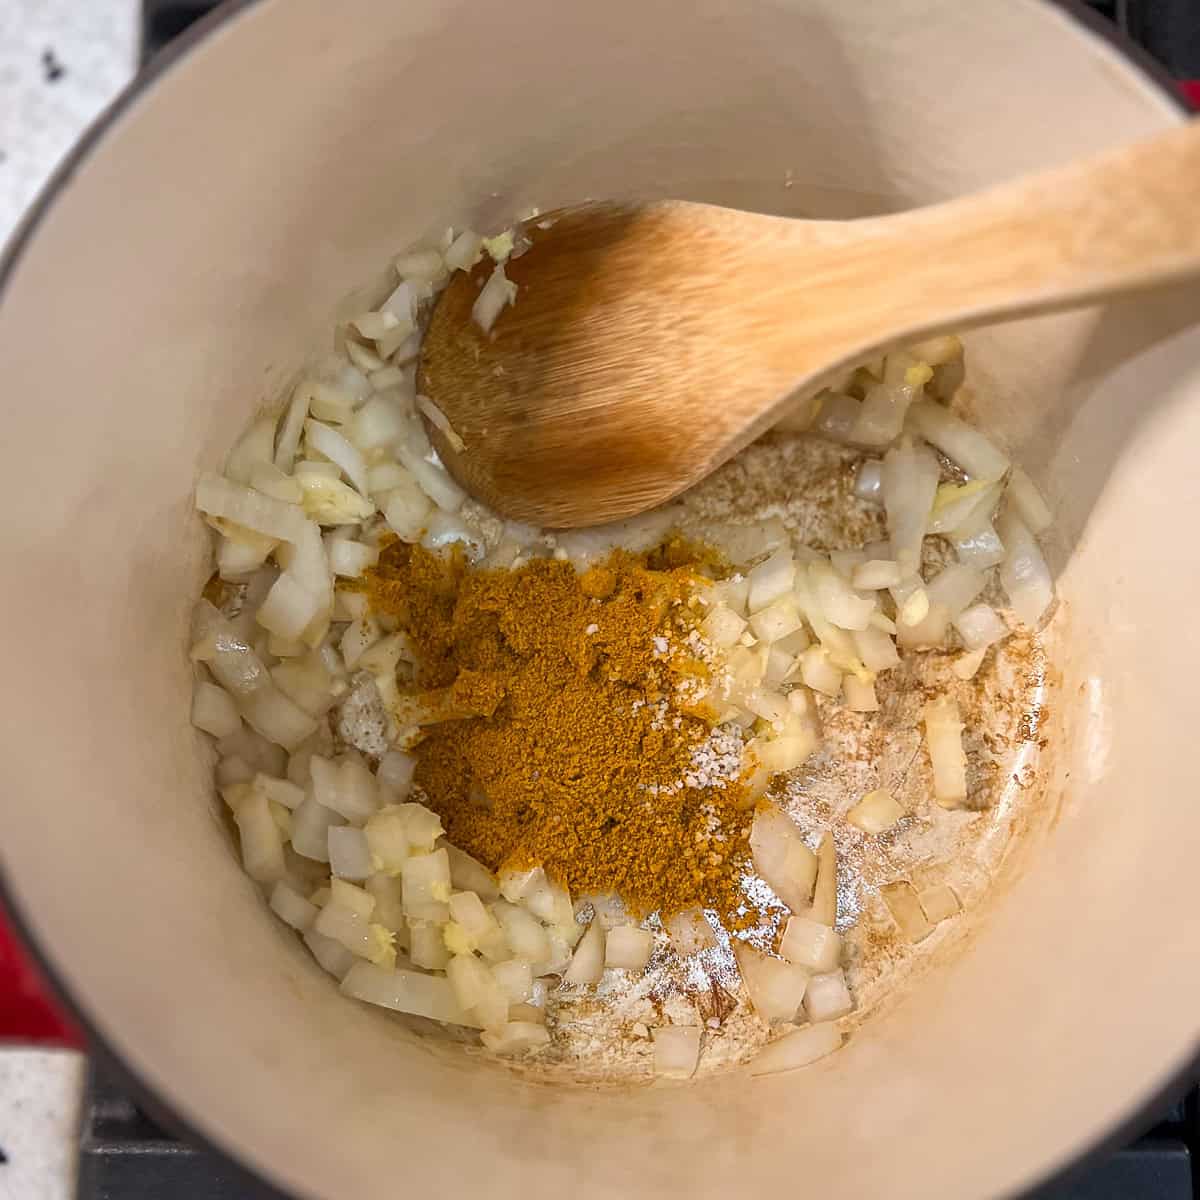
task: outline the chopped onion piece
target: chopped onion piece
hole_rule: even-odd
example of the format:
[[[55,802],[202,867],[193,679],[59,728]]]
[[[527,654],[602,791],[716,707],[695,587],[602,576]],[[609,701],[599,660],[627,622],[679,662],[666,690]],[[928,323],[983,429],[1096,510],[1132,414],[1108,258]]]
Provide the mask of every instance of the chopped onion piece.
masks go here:
[[[753,614],[769,606],[792,590],[796,574],[792,551],[789,546],[782,546],[748,573],[749,588],[748,609]]]
[[[481,1041],[484,1047],[495,1054],[510,1056],[527,1053],[549,1044],[550,1036],[544,1025],[526,1021],[510,1021],[504,1025],[484,1031],[481,1035]]]
[[[859,596],[832,566],[826,562],[818,560],[809,564],[808,571],[812,593],[827,620],[844,630],[859,630],[867,628],[870,616],[875,607],[875,598],[871,596]]]
[[[838,964],[841,952],[841,938],[834,930],[805,916],[793,915],[788,922],[778,951],[787,960],[814,972],[825,972],[833,970]]]
[[[430,399],[426,396],[418,394],[416,398],[416,406],[426,417],[432,425],[442,432],[448,444],[456,451],[460,452],[466,448],[463,440],[454,429],[443,411]]]
[[[442,933],[442,925],[433,922],[411,919],[407,921],[409,927],[410,939],[410,958],[415,966],[429,970],[437,970],[444,969],[450,959],[450,952],[445,944]]]
[[[1006,549],[1006,555],[999,572],[1001,584],[1007,594],[1013,610],[1020,621],[1031,628],[1039,624],[1053,598],[1053,586],[1048,566],[1033,535],[1011,507],[1003,512],[998,523],[998,534]]]
[[[320,804],[310,796],[294,811],[291,844],[296,853],[315,861],[329,862],[328,832],[331,827],[342,823],[338,814]]]
[[[210,516],[224,518],[264,536],[286,541],[296,541],[305,523],[304,514],[298,506],[280,501],[220,476],[206,474],[201,477],[196,486],[196,508]]]
[[[653,949],[653,936],[649,931],[630,925],[616,927],[608,931],[605,948],[605,966],[635,971],[644,969]]]
[[[366,837],[361,829],[349,825],[330,827],[327,834],[329,858],[333,876],[354,881],[365,881],[372,873],[371,856]]]
[[[367,491],[367,468],[360,451],[340,433],[329,426],[310,418],[305,425],[305,436],[308,447],[324,456],[339,467],[360,494],[365,495]]]
[[[954,563],[945,567],[925,588],[930,605],[943,608],[951,619],[963,612],[985,588],[986,580],[981,571],[961,563]]]
[[[1000,483],[977,479],[962,484],[946,483],[939,486],[936,493],[928,532],[934,534],[950,534],[981,520],[990,519],[1000,498],[1002,488]]]
[[[852,587],[857,590],[877,590],[892,587],[901,582],[902,574],[898,563],[888,560],[872,559],[859,564],[854,568],[851,578]]]
[[[263,792],[271,802],[279,804],[290,810],[298,808],[305,798],[304,790],[288,780],[273,777],[258,771],[253,778],[255,788]]]
[[[270,896],[269,906],[284,922],[300,932],[310,929],[318,913],[317,907],[301,895],[285,880],[281,880],[275,884]]]
[[[309,380],[302,380],[294,389],[277,438],[274,460],[275,466],[285,473],[292,471],[312,396],[312,388]]]
[[[389,489],[383,499],[383,514],[388,525],[404,542],[415,543],[421,539],[433,508],[432,502],[413,477],[407,471],[403,482]]]
[[[1010,459],[984,435],[940,404],[925,401],[913,405],[909,411],[909,420],[920,434],[966,472],[970,478],[992,481],[1001,479],[1010,468]]]
[[[880,894],[903,936],[911,943],[915,944],[925,939],[933,930],[919,902],[917,894],[909,882],[896,882],[880,888]]]
[[[882,476],[882,490],[893,554],[905,576],[915,574],[920,564],[922,542],[926,533],[939,476],[939,467],[936,457],[928,447],[916,444],[907,438],[889,450],[883,461]]]
[[[342,982],[341,991],[357,999],[394,1010],[453,1024],[478,1027],[476,1020],[466,1012],[458,1002],[448,979],[403,969],[389,970],[367,962],[357,962],[349,970]]]
[[[731,944],[742,979],[756,1012],[765,1021],[789,1021],[794,1019],[802,1001],[808,983],[809,973],[806,969],[780,958],[768,956],[745,942],[732,939]]]
[[[244,719],[262,736],[289,751],[293,750],[317,729],[316,721],[273,685],[268,685],[243,698],[241,708]]]
[[[748,1069],[751,1075],[760,1076],[792,1070],[805,1066],[836,1051],[843,1044],[844,1036],[836,1023],[830,1022],[805,1026],[767,1045],[751,1062]]]
[[[701,1029],[697,1026],[667,1026],[650,1028],[654,1052],[654,1071],[657,1076],[669,1078],[688,1079],[694,1074],[699,1060]]]
[[[869,834],[879,834],[891,828],[904,814],[904,809],[886,789],[878,789],[868,793],[847,814],[847,822]]]
[[[398,257],[394,263],[397,273],[403,278],[414,279],[422,281],[439,281],[446,275],[446,266],[441,253],[435,249],[423,249],[408,252]]]
[[[514,904],[501,900],[493,903],[492,912],[502,927],[514,955],[535,964],[547,960],[551,952],[549,936],[539,921],[528,911]]]
[[[515,302],[518,289],[516,284],[506,278],[503,264],[498,264],[494,269],[478,295],[472,308],[472,318],[477,326],[486,334],[490,332],[502,309],[507,305]]]
[[[832,972],[813,975],[809,980],[803,1002],[805,1010],[811,1022],[817,1024],[835,1020],[853,1011],[854,1003],[846,983],[844,971],[839,969]]]
[[[304,492],[303,512],[322,525],[334,525],[357,524],[369,518],[375,511],[374,505],[345,483],[324,473],[306,471],[297,473],[296,477],[300,482]]]
[[[957,531],[951,540],[960,562],[980,570],[984,570],[1003,561],[1005,549],[990,519],[981,519],[970,523]]]
[[[900,659],[894,643],[889,635],[875,628],[869,628],[862,631],[854,631],[853,637],[856,650],[865,667],[871,672],[881,672],[899,665]]]
[[[1052,522],[1052,514],[1048,504],[1030,477],[1020,466],[1014,465],[1009,476],[1006,494],[1010,503],[1027,528],[1035,535],[1045,531]]]
[[[858,445],[881,447],[888,445],[900,435],[908,409],[932,372],[927,370],[926,378],[919,383],[892,382],[888,380],[868,387],[854,424],[846,439]]]
[[[878,503],[882,502],[882,461],[875,459],[867,459],[861,463],[856,474],[854,489],[855,496],[862,500]]]
[[[261,883],[274,883],[283,878],[286,872],[281,833],[271,813],[266,795],[252,789],[233,814],[238,828],[243,865],[250,877]]]
[[[303,940],[315,959],[323,969],[340,980],[356,965],[369,967],[373,965],[358,958],[339,942],[310,929],[303,934]]]
[[[830,927],[835,926],[837,915],[837,852],[832,832],[826,830],[817,849],[817,874],[813,892],[812,904],[805,913],[799,915],[805,915],[811,920]]]
[[[303,587],[287,572],[283,572],[277,579],[256,614],[256,621],[272,635],[289,640],[298,640],[322,611],[323,597],[314,594]]]
[[[346,428],[346,433],[350,442],[363,452],[380,449],[398,441],[404,436],[407,426],[407,415],[405,406],[394,393],[385,391],[376,394],[357,410]],[[387,464],[394,469],[398,469],[395,464]]]
[[[961,911],[961,906],[956,893],[948,886],[943,884],[928,888],[918,893],[918,900],[927,920],[933,924],[937,924]]]
[[[335,575],[351,578],[360,576],[367,568],[376,564],[379,556],[379,550],[363,543],[346,539],[340,539],[327,547],[327,555],[330,568]]]
[[[1009,630],[999,614],[986,603],[978,603],[964,610],[954,619],[954,625],[968,650],[973,651],[984,649],[1008,636]]]
[[[533,995],[533,981],[530,964],[523,959],[513,958],[493,964],[491,968],[495,981],[512,1005],[522,1004]]]
[[[730,609],[720,604],[716,604],[710,608],[708,613],[701,625],[701,632],[705,639],[715,647],[722,649],[732,648],[739,641],[747,626],[746,620]]]
[[[840,695],[842,687],[842,673],[830,660],[830,655],[824,646],[810,646],[800,657],[800,668],[801,678],[805,686],[835,698]]]
[[[197,680],[194,686],[191,719],[193,725],[217,738],[222,738],[236,733],[241,727],[241,719],[233,699],[225,690],[204,680]]]
[[[401,448],[398,453],[402,463],[414,476],[421,489],[439,508],[449,513],[457,512],[461,507],[467,495],[441,466],[427,461]]]
[[[787,907],[796,912],[805,907],[811,898],[817,867],[816,857],[805,843],[799,829],[783,811],[774,805],[760,804],[756,810],[749,843],[756,870]]]
[[[933,772],[935,798],[944,808],[961,806],[967,798],[966,774],[966,756],[962,746],[962,725],[957,704],[950,696],[925,703],[923,719]]]
[[[445,266],[450,270],[469,270],[481,258],[483,241],[482,236],[470,230],[463,230],[452,242],[443,255]]]
[[[864,682],[852,674],[846,674],[843,679],[843,699],[848,710],[858,712],[877,712],[880,707],[873,682]]]
[[[404,913],[409,918],[445,923],[449,916],[448,902],[451,894],[451,884],[448,859],[445,850],[436,850],[427,854],[413,855],[405,859],[401,867]]]
[[[816,433],[835,441],[844,442],[851,440],[851,434],[858,420],[863,403],[856,398],[842,392],[827,390],[818,397],[821,405],[811,426]],[[800,428],[805,427],[802,423],[798,423]]]
[[[593,985],[599,982],[604,970],[606,957],[606,931],[599,920],[593,919],[576,948],[570,964],[563,977],[563,982],[572,985]]]
[[[283,473],[269,461],[255,464],[249,482],[254,490],[288,503],[301,504],[303,494],[299,483],[290,475]]]

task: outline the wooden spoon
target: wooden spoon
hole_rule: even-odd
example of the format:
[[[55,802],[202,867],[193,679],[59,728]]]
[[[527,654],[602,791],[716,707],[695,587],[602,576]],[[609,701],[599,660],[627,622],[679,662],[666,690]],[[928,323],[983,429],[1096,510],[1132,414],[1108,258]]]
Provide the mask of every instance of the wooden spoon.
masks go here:
[[[418,388],[444,412],[464,448],[431,427],[442,461],[468,490],[508,517],[556,529],[621,519],[660,504],[692,485],[769,427],[798,392],[812,394],[845,367],[899,343],[992,321],[1068,307],[1200,272],[1200,123],[1192,123],[1134,145],[981,193],[898,215],[845,222],[787,219],[675,201],[585,204],[537,217],[522,226],[531,247],[504,266],[519,291],[486,335],[471,317],[472,304],[495,266],[486,256],[470,273],[456,273],[434,309],[419,363]]]

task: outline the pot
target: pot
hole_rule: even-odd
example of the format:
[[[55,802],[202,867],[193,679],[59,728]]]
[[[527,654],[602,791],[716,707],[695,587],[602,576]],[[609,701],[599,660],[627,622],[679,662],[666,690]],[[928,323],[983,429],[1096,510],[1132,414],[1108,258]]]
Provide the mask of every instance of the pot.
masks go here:
[[[757,1080],[733,1071],[678,1088],[586,1088],[540,1083],[419,1039],[382,1014],[349,1002],[270,915],[240,868],[214,798],[207,750],[188,727],[187,611],[207,571],[208,542],[189,498],[196,474],[215,467],[256,406],[281,394],[300,362],[324,345],[332,312],[399,249],[453,221],[493,228],[532,204],[547,208],[591,195],[664,195],[816,217],[850,217],[927,203],[1159,130],[1183,119],[1161,85],[1067,10],[1031,0],[765,0],[579,5],[543,0],[466,7],[443,0],[266,0],[234,7],[141,80],[88,138],[15,240],[3,269],[0,370],[8,398],[2,620],[7,684],[0,723],[4,880],[23,924],[90,1030],[187,1126],[298,1196],[382,1200],[396,1191],[508,1197],[710,1196],[815,1189],[825,1197],[1010,1195],[1049,1175],[1130,1120],[1194,1059],[1200,1034],[1194,848],[1200,841],[1190,759],[1200,641],[1183,599],[1200,577],[1200,547],[1187,528],[1200,496],[1193,448],[1200,438],[1200,290],[1182,286],[1062,317],[1022,321],[968,335],[972,414],[1012,448],[1056,508],[1056,706],[1013,761],[1017,787],[1037,748],[1045,799],[958,946],[911,979],[836,1055],[802,1071]]]

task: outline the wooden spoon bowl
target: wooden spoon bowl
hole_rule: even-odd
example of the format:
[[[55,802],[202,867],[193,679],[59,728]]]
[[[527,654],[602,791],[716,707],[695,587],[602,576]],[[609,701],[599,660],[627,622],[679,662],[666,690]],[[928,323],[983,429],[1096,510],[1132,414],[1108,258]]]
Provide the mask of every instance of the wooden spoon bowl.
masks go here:
[[[444,412],[463,447],[432,426],[436,447],[450,471],[468,490],[506,516],[552,528],[590,525],[629,516],[664,502],[695,483],[772,425],[797,394],[813,394],[849,365],[907,341],[1004,318],[1061,308],[1200,272],[1200,126],[1194,123],[1126,148],[973,196],[899,215],[848,222],[793,220],[676,201],[586,204],[533,218],[517,231],[527,248],[503,266],[518,293],[486,333],[472,318],[472,306],[495,265],[487,256],[468,273],[456,273],[436,304],[421,352],[417,388]]]

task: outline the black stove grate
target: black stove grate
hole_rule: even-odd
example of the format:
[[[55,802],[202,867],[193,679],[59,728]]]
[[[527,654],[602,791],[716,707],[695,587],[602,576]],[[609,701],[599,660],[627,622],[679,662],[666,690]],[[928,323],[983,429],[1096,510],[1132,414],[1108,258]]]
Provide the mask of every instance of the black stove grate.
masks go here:
[[[135,1105],[126,1092],[93,1069],[81,1146],[79,1200],[285,1200],[280,1195],[219,1154],[192,1146],[167,1134]],[[1044,1189],[1027,1200],[1200,1200],[1200,1172],[1192,1169],[1193,1154],[1200,1154],[1200,1094],[1194,1086],[1148,1134],[1069,1179]],[[1127,31],[1178,78],[1200,79],[1200,0],[1095,0],[1091,7]],[[217,5],[211,0],[143,0],[143,62]]]

